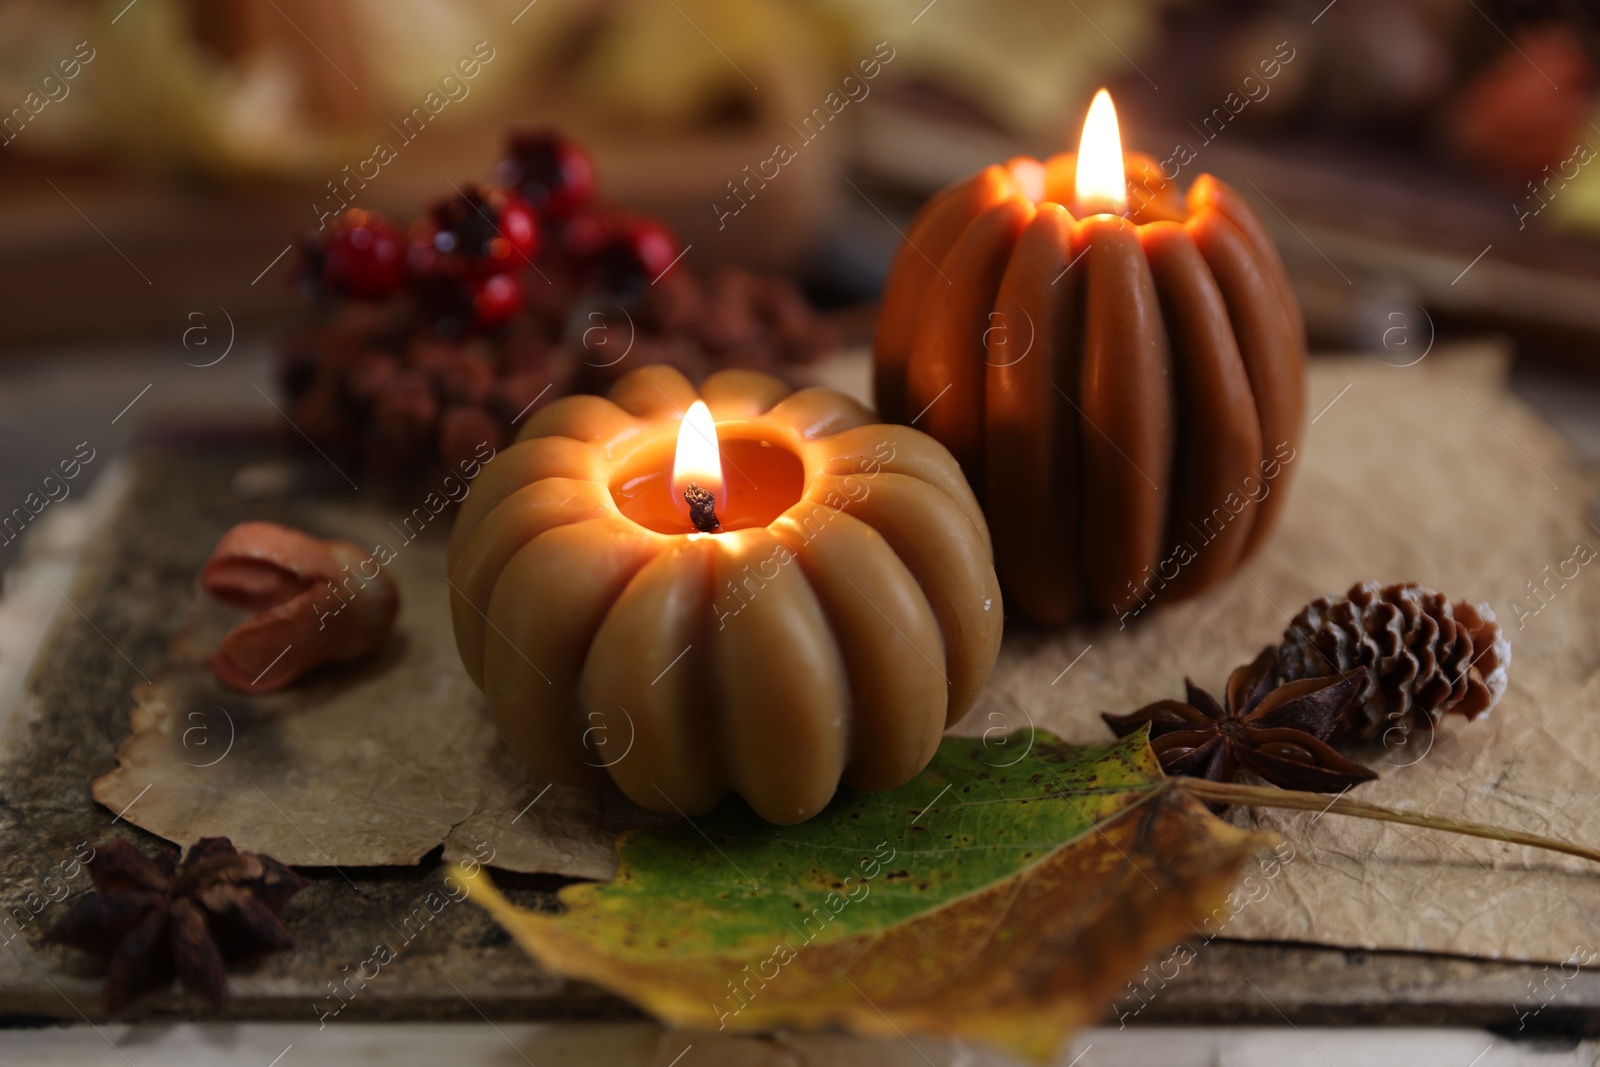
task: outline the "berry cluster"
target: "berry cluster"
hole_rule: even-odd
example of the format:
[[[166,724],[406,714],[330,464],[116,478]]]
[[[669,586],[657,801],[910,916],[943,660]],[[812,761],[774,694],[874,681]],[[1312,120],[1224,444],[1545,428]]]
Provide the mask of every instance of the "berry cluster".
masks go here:
[[[371,467],[402,472],[470,456],[483,444],[502,448],[533,407],[570,392],[604,392],[619,375],[643,363],[668,362],[695,379],[729,365],[770,371],[807,361],[834,344],[832,334],[792,283],[727,267],[702,279],[681,260],[678,239],[658,221],[601,202],[592,161],[579,145],[556,133],[514,134],[486,186],[464,185],[404,230],[375,213],[351,208],[303,248],[298,278],[320,310],[314,325],[290,338],[280,363],[298,426],[319,444],[355,453]]]
[[[471,184],[435,204],[404,233],[378,213],[356,209],[345,211],[322,236],[304,243],[299,278],[312,295],[324,299],[384,300],[407,290],[421,320],[445,338],[492,331],[506,324],[526,303],[522,274],[528,270],[560,273],[566,281],[624,295],[637,295],[642,286],[659,278],[679,257],[678,243],[670,231],[654,220],[636,218],[597,201],[594,165],[581,147],[556,133],[542,132],[513,135],[507,155],[495,168],[496,185],[485,188]]]

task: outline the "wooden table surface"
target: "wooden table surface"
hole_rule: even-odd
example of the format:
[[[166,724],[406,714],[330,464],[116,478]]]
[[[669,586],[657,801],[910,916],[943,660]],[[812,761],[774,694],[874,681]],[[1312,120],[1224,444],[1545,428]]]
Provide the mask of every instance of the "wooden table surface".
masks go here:
[[[121,492],[121,509],[81,534],[83,560],[70,581],[57,569],[62,601],[23,686],[0,710],[6,741],[0,772],[0,912],[14,917],[0,935],[0,1023],[98,1018],[99,980],[94,968],[73,953],[40,946],[43,931],[65,905],[50,902],[32,916],[27,894],[79,845],[125,835],[152,849],[158,842],[92,802],[89,782],[112,767],[115,748],[128,732],[129,691],[158,665],[189,604],[198,568],[222,531],[243,518],[274,517],[259,501],[243,501],[231,491],[234,474],[245,463],[270,459],[294,465],[329,494],[345,488],[300,441],[238,434],[232,441],[214,434],[142,445],[101,489]],[[1553,987],[1542,1011],[1529,1015],[1548,970],[1544,967],[1416,954],[1217,940],[1163,988],[1154,989],[1129,1023],[1363,1024],[1490,1027],[1506,1032],[1588,1034],[1600,1029],[1600,972],[1586,971]],[[450,906],[385,971],[339,1010],[338,1020],[640,1020],[636,1010],[593,986],[544,973],[476,907]],[[292,901],[283,915],[302,945],[234,978],[229,1019],[312,1022],[336,1005],[329,988],[352,971],[443,876],[435,857],[414,868],[307,870],[313,886]],[[1524,387],[1587,445],[1597,440],[1593,399],[1536,379]],[[140,1002],[129,1018],[176,1021],[210,1016],[175,990]],[[500,875],[510,897],[526,906],[553,907],[560,879]],[[49,565],[51,546],[44,542],[21,561],[11,585],[22,586],[30,568]],[[44,608],[29,615],[43,625]]]

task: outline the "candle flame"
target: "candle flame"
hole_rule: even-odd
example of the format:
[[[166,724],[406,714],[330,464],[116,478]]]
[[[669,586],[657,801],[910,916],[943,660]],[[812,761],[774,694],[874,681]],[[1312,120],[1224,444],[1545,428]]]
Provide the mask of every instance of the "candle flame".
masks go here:
[[[715,424],[707,405],[698,399],[689,408],[680,426],[677,440],[672,482],[674,495],[683,507],[682,494],[692,482],[711,492],[720,502],[723,488],[723,478]]]
[[[1085,120],[1079,147],[1075,185],[1077,203],[1082,214],[1119,213],[1126,208],[1128,199],[1120,134],[1115,109],[1109,93],[1102,87],[1094,97]]]

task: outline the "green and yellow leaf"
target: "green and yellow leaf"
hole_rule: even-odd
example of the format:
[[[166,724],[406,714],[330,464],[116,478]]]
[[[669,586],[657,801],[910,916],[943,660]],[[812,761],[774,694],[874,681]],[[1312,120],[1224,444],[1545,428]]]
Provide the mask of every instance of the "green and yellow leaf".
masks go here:
[[[616,880],[566,888],[561,915],[525,911],[506,901],[483,876],[469,881],[472,894],[548,970],[598,983],[672,1024],[715,1030],[840,1026],[872,1036],[917,1032],[984,1041],[1039,1060],[1050,1055],[1071,1030],[1095,1020],[1111,997],[1152,955],[1185,936],[1222,901],[1251,853],[1274,839],[1230,826],[1170,784],[1141,732],[1108,746],[1080,748],[1041,733],[1022,758],[1010,756],[1017,746],[948,738],[923,774],[899,789],[873,794],[843,792],[816,819],[788,828],[768,825],[735,800],[702,818],[624,836]]]

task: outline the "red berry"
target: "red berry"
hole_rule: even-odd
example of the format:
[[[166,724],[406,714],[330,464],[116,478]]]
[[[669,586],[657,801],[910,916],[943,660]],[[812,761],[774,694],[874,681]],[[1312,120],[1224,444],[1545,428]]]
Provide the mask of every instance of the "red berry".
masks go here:
[[[530,265],[538,249],[539,231],[535,215],[516,194],[506,190],[482,191],[471,185],[457,196],[436,203],[426,217],[413,224],[409,254],[413,294],[421,314],[442,337],[460,337],[469,329],[489,330],[502,324],[523,307],[523,293],[515,274]]]
[[[595,260],[595,270],[599,279],[607,288],[618,292],[641,289],[657,280],[677,261],[680,251],[676,238],[660,223],[652,219],[633,219],[618,222],[600,247]]]
[[[514,189],[537,210],[552,217],[563,217],[591,201],[596,189],[596,174],[592,160],[576,142],[552,131],[515,133],[509,140],[507,157],[495,168],[498,182]]]
[[[488,258],[497,265],[510,269],[523,269],[531,265],[539,249],[540,235],[538,224],[533,211],[522,198],[512,191],[496,189],[490,193],[490,206],[498,218],[497,236],[490,244]]]
[[[470,263],[466,257],[450,249],[456,248],[454,238],[439,228],[431,217],[416,220],[412,223],[407,259],[410,276],[410,290],[421,317],[433,326],[441,336],[458,337],[466,331],[472,313],[470,296],[467,291]]]
[[[343,213],[335,222],[323,242],[323,283],[332,291],[356,298],[379,299],[398,291],[405,282],[405,243],[398,228],[381,216],[374,213],[352,208]]]
[[[587,263],[598,253],[607,236],[607,226],[604,217],[590,211],[581,211],[573,214],[561,223],[559,231],[560,247],[566,254],[579,263]]]
[[[488,276],[476,285],[473,290],[472,305],[475,327],[481,330],[489,330],[501,325],[514,315],[523,305],[522,287],[515,274],[499,273]]]
[[[539,235],[537,222],[529,206],[512,191],[500,189],[483,190],[470,184],[456,196],[439,201],[432,206],[423,226],[413,228],[413,244],[428,248],[436,257],[458,257],[470,265],[475,275],[529,265],[538,249]]]
[[[424,279],[442,276],[456,277],[465,273],[466,258],[450,251],[441,251],[439,247],[439,229],[429,217],[414,220],[410,228],[407,255],[408,268],[413,279]]]

